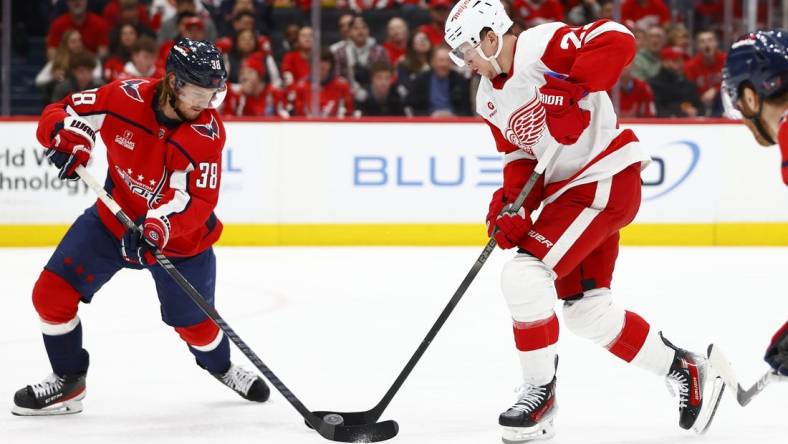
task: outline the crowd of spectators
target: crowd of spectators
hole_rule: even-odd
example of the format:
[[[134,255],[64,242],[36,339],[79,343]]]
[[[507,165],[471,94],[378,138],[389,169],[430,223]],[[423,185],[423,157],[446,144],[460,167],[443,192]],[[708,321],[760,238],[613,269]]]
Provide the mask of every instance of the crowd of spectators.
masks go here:
[[[318,109],[312,109],[312,55],[315,34],[307,20],[312,0],[52,0],[54,13],[46,40],[48,61],[34,81],[46,102],[58,100],[73,91],[90,88],[122,78],[162,76],[169,51],[178,37],[213,41],[224,54],[229,76],[229,90],[222,111],[226,115],[343,117],[356,116],[473,116],[473,100],[478,81],[451,63],[443,38],[443,27],[453,0],[321,0],[323,6],[339,8],[337,41],[323,41],[317,71],[320,88]],[[619,105],[621,117],[685,117],[718,116],[722,113],[720,98],[721,71],[726,58],[718,43],[722,17],[722,1],[694,0],[691,14],[669,10],[663,0],[622,0],[621,21],[635,34],[639,49],[633,63],[625,69],[612,96]],[[515,23],[516,33],[551,20],[580,26],[601,18],[613,18],[613,2],[608,0],[504,0]],[[372,30],[385,38],[378,42],[372,35],[364,13],[383,8],[392,12],[384,29]],[[300,8],[302,22],[274,23],[272,10],[279,7]],[[430,18],[421,24],[409,23],[404,12],[419,8]],[[699,30],[691,36],[686,25]]]

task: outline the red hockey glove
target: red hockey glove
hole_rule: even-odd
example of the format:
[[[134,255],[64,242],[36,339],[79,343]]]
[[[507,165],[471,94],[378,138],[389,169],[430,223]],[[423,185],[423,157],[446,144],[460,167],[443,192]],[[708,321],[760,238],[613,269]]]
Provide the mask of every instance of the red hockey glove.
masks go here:
[[[78,180],[78,176],[75,171],[78,165],[84,166],[88,163],[95,140],[95,132],[88,122],[78,116],[67,116],[63,122],[57,124],[54,129],[50,148],[45,152],[49,162],[59,168],[58,178],[62,180]]]
[[[783,326],[774,336],[766,352],[765,361],[780,374],[788,376],[788,321]]]
[[[499,229],[495,236],[496,241],[498,246],[503,249],[508,249],[516,247],[520,244],[527,235],[532,225],[530,214],[527,214],[525,208],[520,208],[515,214],[507,210],[502,216],[498,218],[496,222]]]
[[[503,188],[499,188],[499,189],[495,191],[490,202],[489,209],[488,213],[486,217],[486,221],[487,231],[488,237],[492,236],[492,231],[496,225],[495,221],[506,203],[504,197],[504,193]]]
[[[582,88],[568,81],[545,75],[546,83],[540,89],[540,100],[545,110],[547,126],[552,136],[563,145],[573,145],[590,123],[590,112],[579,107],[578,101],[588,93]]]
[[[126,232],[121,240],[121,253],[124,260],[133,264],[146,265],[152,265],[156,263],[153,253],[155,249],[162,251],[168,240],[169,236],[169,230],[167,224],[162,219],[154,217],[146,217],[138,229],[130,229]]]

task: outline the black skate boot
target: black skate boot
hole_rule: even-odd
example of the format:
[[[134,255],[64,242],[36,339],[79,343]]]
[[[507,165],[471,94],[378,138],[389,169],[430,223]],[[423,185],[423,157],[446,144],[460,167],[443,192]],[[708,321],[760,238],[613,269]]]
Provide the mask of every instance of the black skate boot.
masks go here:
[[[40,383],[26,386],[15,393],[12,414],[19,416],[42,416],[72,414],[81,412],[83,408],[81,400],[86,396],[86,373],[70,376],[60,376],[53,373]]]
[[[679,398],[679,411],[680,415],[679,424],[683,429],[690,429],[699,434],[705,433],[712,421],[723,392],[725,384],[719,374],[706,357],[679,348],[670,343],[660,332],[660,337],[667,346],[675,350],[675,355],[666,379],[669,390]]]
[[[270,390],[262,378],[255,373],[244,369],[232,363],[229,370],[223,374],[211,373],[215,378],[247,400],[258,402],[264,402],[269,398]]]
[[[553,422],[557,407],[555,400],[555,393],[556,377],[547,385],[537,386],[527,384],[520,387],[517,402],[510,408],[499,416],[499,423],[503,428],[502,441],[507,444],[517,444],[537,440],[549,439],[554,436]]]

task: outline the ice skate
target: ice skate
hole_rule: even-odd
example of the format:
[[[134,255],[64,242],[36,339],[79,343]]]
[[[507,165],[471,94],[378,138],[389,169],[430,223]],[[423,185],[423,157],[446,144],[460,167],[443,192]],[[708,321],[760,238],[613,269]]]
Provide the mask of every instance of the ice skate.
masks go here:
[[[264,402],[269,398],[270,390],[262,378],[258,376],[255,372],[248,371],[232,363],[230,367],[224,374],[219,374],[211,373],[215,378],[247,400],[258,402]]]
[[[44,416],[73,414],[81,412],[83,408],[81,400],[85,397],[86,391],[85,374],[70,376],[60,376],[53,373],[40,383],[26,386],[15,393],[12,414],[19,416]]]
[[[664,343],[676,351],[674,360],[666,377],[667,386],[673,394],[679,398],[679,424],[682,428],[702,434],[709,428],[723,393],[725,385],[719,373],[711,364],[707,358],[676,347],[660,334]]]
[[[540,386],[526,384],[520,387],[518,393],[518,399],[515,404],[499,416],[499,424],[503,427],[502,436],[502,441],[507,444],[513,444],[524,443],[532,441],[548,439],[554,436],[553,422],[557,407],[555,400],[555,391],[556,377],[550,383]]]

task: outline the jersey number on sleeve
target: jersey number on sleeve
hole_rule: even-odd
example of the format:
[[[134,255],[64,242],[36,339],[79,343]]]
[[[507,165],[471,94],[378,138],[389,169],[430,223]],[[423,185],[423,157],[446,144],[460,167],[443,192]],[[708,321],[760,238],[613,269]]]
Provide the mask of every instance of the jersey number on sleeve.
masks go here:
[[[82,105],[91,105],[95,104],[96,100],[96,93],[97,89],[95,88],[71,94],[72,101],[75,106]]]
[[[199,188],[206,188],[215,189],[217,185],[217,181],[218,169],[217,163],[201,162],[199,166],[201,176],[196,182],[196,186]]]

